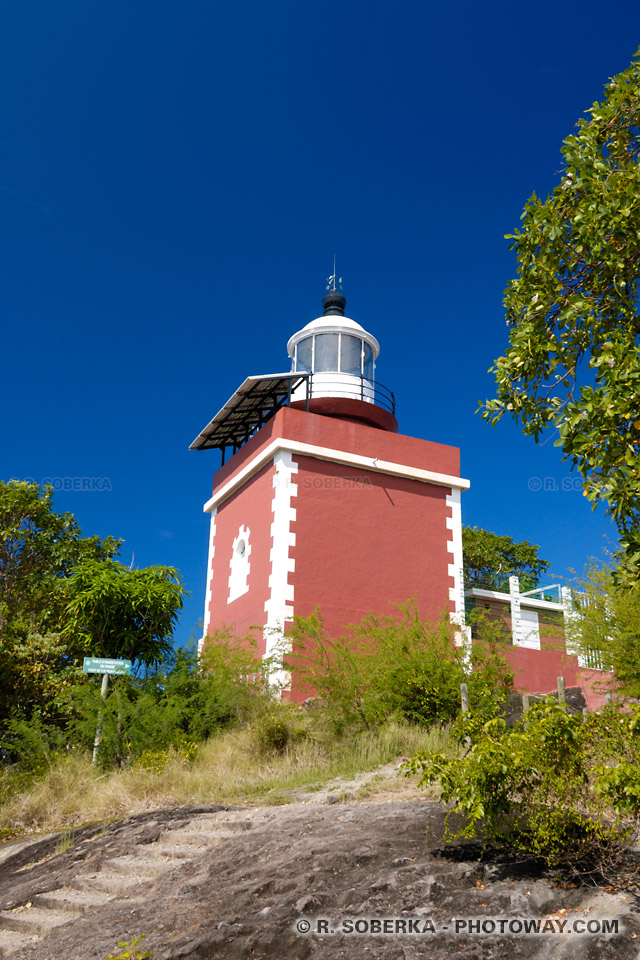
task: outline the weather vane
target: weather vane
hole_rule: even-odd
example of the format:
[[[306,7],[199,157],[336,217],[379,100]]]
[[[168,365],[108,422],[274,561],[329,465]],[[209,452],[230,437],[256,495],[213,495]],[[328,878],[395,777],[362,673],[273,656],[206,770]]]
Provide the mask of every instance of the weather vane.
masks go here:
[[[334,268],[333,273],[330,277],[326,278],[327,284],[326,289],[330,291],[335,291],[338,289],[342,290],[342,277],[337,277],[336,272],[335,255],[334,253],[333,264]]]

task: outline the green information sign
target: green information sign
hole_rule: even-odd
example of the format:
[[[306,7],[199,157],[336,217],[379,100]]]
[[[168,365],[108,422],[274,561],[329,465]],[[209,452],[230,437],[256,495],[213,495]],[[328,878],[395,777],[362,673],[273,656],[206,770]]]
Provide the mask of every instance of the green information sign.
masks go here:
[[[130,675],[132,667],[132,661],[124,659],[112,659],[104,658],[84,657],[83,670],[86,673],[91,673],[117,675]]]

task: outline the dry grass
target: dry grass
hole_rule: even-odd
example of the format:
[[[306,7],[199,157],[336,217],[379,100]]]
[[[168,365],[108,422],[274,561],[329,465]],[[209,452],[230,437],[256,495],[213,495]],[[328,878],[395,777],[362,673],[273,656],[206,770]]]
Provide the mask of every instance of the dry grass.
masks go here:
[[[372,770],[399,757],[410,757],[421,749],[448,752],[454,749],[447,729],[426,730],[404,724],[390,723],[384,727],[349,738],[323,741],[309,737],[295,743],[282,753],[265,754],[256,749],[256,733],[249,728],[227,731],[204,743],[191,763],[178,756],[171,757],[161,770],[132,766],[108,774],[94,768],[85,756],[74,754],[59,758],[45,776],[0,804],[0,822],[10,833],[67,830],[83,824],[120,818],[153,809],[188,803],[281,803],[287,801],[286,792],[301,787],[318,787],[334,777],[345,777]]]

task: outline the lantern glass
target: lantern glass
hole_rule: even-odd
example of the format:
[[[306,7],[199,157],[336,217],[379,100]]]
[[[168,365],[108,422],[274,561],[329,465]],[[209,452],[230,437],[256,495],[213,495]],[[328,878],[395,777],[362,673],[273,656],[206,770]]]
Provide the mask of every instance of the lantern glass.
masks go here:
[[[361,372],[362,342],[359,338],[344,334],[342,334],[341,341],[341,350],[340,371],[355,376],[360,376]]]
[[[317,334],[315,337],[315,352],[314,373],[330,371],[338,371],[338,352],[339,334],[328,333],[326,334]]]
[[[308,372],[312,372],[312,358],[313,338],[309,337],[297,343],[296,358],[296,371]]]
[[[364,344],[363,359],[363,374],[366,380],[373,380],[374,376],[374,361],[373,350],[371,346],[365,342]]]

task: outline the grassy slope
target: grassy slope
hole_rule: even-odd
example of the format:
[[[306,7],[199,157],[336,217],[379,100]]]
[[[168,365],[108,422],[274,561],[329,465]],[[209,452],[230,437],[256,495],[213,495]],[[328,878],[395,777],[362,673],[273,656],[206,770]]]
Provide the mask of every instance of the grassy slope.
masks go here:
[[[170,757],[164,765],[156,764],[156,769],[138,765],[107,773],[91,765],[87,757],[74,753],[56,758],[45,776],[21,786],[18,792],[10,770],[0,773],[0,825],[5,836],[24,831],[55,831],[107,819],[120,818],[154,808],[190,803],[281,803],[286,792],[302,786],[313,788],[333,778],[372,770],[399,757],[408,757],[420,750],[447,751],[452,748],[448,732],[438,728],[426,729],[399,723],[390,724],[352,737],[336,739],[302,739],[280,752],[264,752],[254,729],[248,728],[225,731],[201,745],[195,759],[189,763],[179,756]]]

